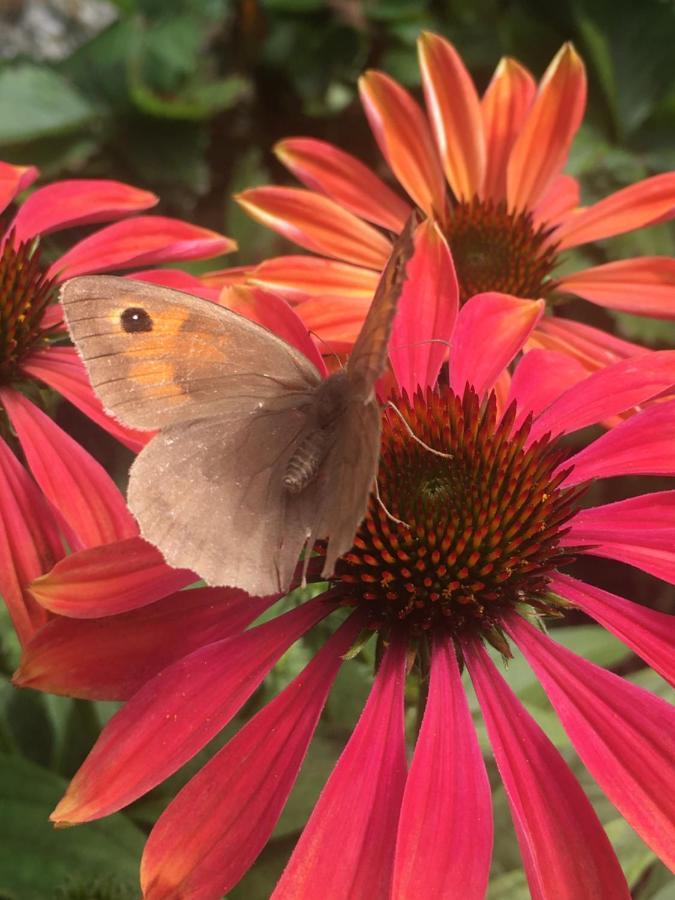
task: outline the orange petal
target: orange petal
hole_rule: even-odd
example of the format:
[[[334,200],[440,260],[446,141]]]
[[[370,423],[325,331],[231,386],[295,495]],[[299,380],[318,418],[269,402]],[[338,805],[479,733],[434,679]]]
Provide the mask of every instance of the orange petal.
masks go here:
[[[372,298],[379,279],[379,273],[373,270],[337,261],[313,256],[293,255],[265,260],[249,274],[249,282],[282,295],[291,302],[297,302],[313,296],[325,299],[334,298]]]
[[[307,328],[326,344],[326,349],[336,352],[344,352],[352,346],[362,326],[371,302],[371,298],[350,298],[340,303],[328,303],[321,299],[311,299],[299,304],[295,308]]]
[[[528,114],[536,89],[535,81],[527,70],[514,59],[505,56],[500,62],[482,99],[482,112],[486,143],[487,160],[483,189],[483,195],[496,201],[504,200],[506,196],[506,173],[509,154]]]
[[[570,146],[582,120],[586,98],[586,79],[584,65],[571,44],[567,43],[561,49],[546,70],[530,113],[512,150],[507,169],[507,198],[510,209],[522,210],[534,206],[552,178],[561,171],[567,158]]]
[[[537,348],[562,352],[572,356],[588,369],[594,371],[625,358],[650,352],[643,346],[618,338],[592,326],[558,317],[547,316],[541,319],[528,342],[527,349]]]
[[[445,201],[445,183],[441,166],[426,118],[422,110],[410,94],[395,81],[383,73],[376,71],[369,71],[359,79],[360,96],[372,130],[386,160],[399,181],[417,205],[428,215],[444,219]]]
[[[480,102],[474,84],[459,55],[452,45],[442,37],[428,32],[421,35],[418,45],[421,71],[426,102],[447,179],[457,199],[469,200],[481,193],[485,172],[486,151]]]
[[[536,226],[551,226],[563,221],[579,206],[580,198],[580,187],[578,182],[574,177],[567,175],[558,175],[551,181],[533,210],[533,221]],[[551,239],[557,241],[557,232]]]
[[[314,252],[379,270],[383,268],[391,252],[390,242],[379,232],[328,198],[304,189],[270,186],[248,189],[234,198],[255,219],[300,245]]]
[[[659,318],[675,319],[675,259],[668,257],[643,257],[608,263],[566,276],[558,284],[560,289],[573,293],[601,306]]]
[[[671,217],[675,212],[675,171],[651,177],[616,192],[596,203],[576,213],[561,226],[554,237],[560,240],[560,248],[567,248],[634,230]]]
[[[367,167],[358,159],[327,142],[308,138],[291,138],[279,142],[274,149],[276,156],[294,175],[308,187],[326,195],[357,216],[396,232],[401,231],[410,213],[410,207]]]

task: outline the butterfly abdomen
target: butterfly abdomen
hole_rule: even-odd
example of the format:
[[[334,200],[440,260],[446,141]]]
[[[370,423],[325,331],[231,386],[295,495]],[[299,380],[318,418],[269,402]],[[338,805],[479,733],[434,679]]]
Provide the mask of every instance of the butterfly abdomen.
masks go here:
[[[311,432],[305,437],[294,451],[287,464],[283,482],[285,489],[292,494],[298,494],[311,482],[316,478],[330,441],[331,433],[331,428],[320,428]]]

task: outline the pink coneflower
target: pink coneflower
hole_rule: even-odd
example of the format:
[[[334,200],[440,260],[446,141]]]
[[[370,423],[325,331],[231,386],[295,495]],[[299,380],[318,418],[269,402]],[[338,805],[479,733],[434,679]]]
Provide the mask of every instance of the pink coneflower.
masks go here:
[[[123,586],[115,578],[125,573],[123,547],[96,558],[95,549],[73,555],[33,585],[33,596],[49,609],[80,618],[51,621],[28,645],[16,683],[76,696],[127,699],[126,705],[112,718],[52,816],[56,823],[81,823],[112,813],[146,793],[190,759],[228,723],[294,642],[329,615],[341,621],[310,663],[188,782],[158,819],[145,849],[141,877],[145,899],[219,898],[238,882],[266,844],[294,783],[335,677],[353,649],[368,637],[377,643],[379,666],[368,701],[275,889],[274,898],[333,898],[484,897],[493,842],[489,784],[459,675],[465,665],[475,688],[507,793],[533,897],[564,898],[630,897],[624,876],[599,820],[562,757],[512,693],[486,648],[505,657],[520,651],[530,662],[584,763],[617,808],[664,861],[675,866],[675,714],[663,700],[568,651],[536,626],[549,614],[560,616],[570,605],[591,615],[666,678],[675,677],[673,620],[565,574],[572,557],[588,554],[620,560],[674,582],[675,493],[667,490],[585,510],[579,499],[588,480],[630,473],[674,474],[675,402],[663,402],[641,411],[571,456],[557,438],[619,413],[671,388],[675,380],[675,353],[663,352],[615,364],[560,394],[554,352],[533,350],[519,362],[507,397],[500,401],[493,387],[540,321],[544,304],[493,293],[468,299],[456,316],[440,315],[429,299],[422,317],[415,278],[408,278],[392,340],[392,367],[402,393],[385,413],[379,483],[382,505],[376,499],[324,593],[247,631],[241,631],[242,600],[208,609],[189,591],[142,606],[151,568],[133,565]],[[408,676],[429,688],[410,768],[406,761],[403,690]],[[237,632],[224,637],[231,615]]]
[[[56,293],[58,283],[74,275],[147,266],[157,263],[215,256],[233,249],[233,242],[211,231],[162,216],[134,215],[156,204],[157,198],[152,194],[118,182],[105,180],[66,180],[40,187],[23,200],[17,198],[38,174],[34,168],[0,163],[0,212],[17,203],[0,228],[0,429],[11,423],[35,482],[17,464],[0,435],[0,588],[20,638],[25,641],[44,620],[44,611],[31,602],[21,588],[50,568],[64,553],[60,533],[74,549],[134,535],[135,527],[122,498],[105,471],[34,403],[45,384],[61,394],[132,449],[139,449],[148,437],[125,428],[105,414],[74,348],[68,344]],[[41,261],[41,238],[58,230],[112,220],[121,220],[92,232],[47,266]],[[200,282],[179,271],[148,270],[138,276],[200,291]]]
[[[621,190],[588,207],[580,207],[578,182],[562,172],[585,108],[586,84],[584,65],[570,44],[563,45],[538,84],[524,67],[511,58],[502,59],[482,99],[455,48],[442,37],[428,33],[419,38],[420,67],[427,111],[399,84],[381,71],[368,71],[360,80],[360,95],[372,130],[389,168],[409,198],[404,200],[359,160],[331,144],[309,138],[289,138],[276,145],[275,154],[307,188],[264,186],[244,191],[237,199],[253,217],[315,254],[281,257],[263,262],[250,276],[254,282],[294,299],[307,326],[338,348],[353,342],[391,245],[387,232],[399,233],[410,211],[410,201],[438,222],[452,250],[462,302],[479,292],[498,291],[522,298],[547,299],[547,313],[531,336],[529,346],[560,350],[576,357],[589,371],[642,351],[640,347],[580,322],[552,315],[566,296],[576,295],[601,306],[647,316],[675,318],[675,261],[664,256],[624,259],[570,273],[559,270],[566,250],[669,219],[675,214],[675,173],[657,175]]]

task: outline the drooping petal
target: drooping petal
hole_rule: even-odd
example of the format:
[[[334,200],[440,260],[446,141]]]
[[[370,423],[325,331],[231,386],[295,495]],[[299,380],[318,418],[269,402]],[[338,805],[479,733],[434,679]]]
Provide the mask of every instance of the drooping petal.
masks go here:
[[[606,795],[643,839],[671,869],[675,869],[675,793],[672,788],[675,777],[675,709],[662,699],[608,671],[577,656],[545,636],[518,616],[512,616],[507,623],[507,629],[530,663],[562,722],[578,754]]]
[[[370,298],[349,298],[340,303],[328,303],[318,297],[298,304],[295,308],[308,331],[317,336],[321,343],[323,351],[339,353],[349,351],[357,338],[366,316],[371,302]]]
[[[555,238],[560,244],[561,250],[631,231],[671,217],[675,212],[675,173],[670,172],[654,176],[620,190],[590,206],[575,213],[564,222],[555,234]]]
[[[533,224],[540,227],[550,227],[564,221],[580,204],[580,185],[576,178],[568,175],[558,175],[553,178],[532,210]],[[555,233],[550,240],[556,241]]]
[[[512,149],[507,168],[507,194],[509,209],[524,210],[535,206],[553,178],[560,173],[566,161],[572,141],[581,123],[586,103],[586,80],[584,64],[570,43],[566,43],[554,58],[543,76],[538,92],[528,116]]]
[[[534,440],[548,432],[556,436],[572,432],[607,419],[633,407],[659,394],[675,385],[675,351],[657,351],[638,358],[623,360],[592,374],[561,393],[539,416],[532,425],[529,439]]]
[[[61,257],[53,263],[48,272],[50,277],[56,277],[61,281],[74,276],[120,269],[154,265],[161,262],[208,258],[230,252],[236,248],[235,242],[213,231],[178,220],[160,216],[138,216],[100,229],[76,244]]]
[[[535,347],[567,353],[574,356],[591,371],[628,357],[642,355],[649,351],[645,347],[622,339],[589,325],[555,316],[548,316],[542,319],[530,338],[529,344]]]
[[[74,348],[57,346],[33,351],[21,364],[22,371],[28,375],[44,382],[57,391],[90,418],[110,433],[126,446],[135,451],[140,450],[154,434],[150,432],[142,432],[125,426],[105,412],[99,399],[91,387],[83,362]]]
[[[45,611],[39,607],[25,589],[34,578],[51,568],[55,562],[63,556],[64,551],[52,513],[40,491],[4,441],[0,437],[0,594],[4,599],[19,639],[24,644],[47,619]]]
[[[564,462],[561,468],[574,467],[565,480],[564,485],[578,484],[591,478],[606,477],[629,474],[641,474],[668,475],[675,474],[675,401],[656,404],[625,420]]]
[[[45,608],[60,615],[76,618],[96,618],[127,612],[149,604],[195,581],[197,576],[185,569],[174,569],[165,562],[159,550],[138,535],[124,540],[93,546],[74,553],[57,563],[51,571],[32,582],[30,589],[33,596]]]
[[[466,662],[476,691],[511,811],[532,897],[536,900],[579,900],[583,898],[629,898],[630,894],[620,866],[609,841],[590,803],[562,757],[510,689],[480,644],[474,641],[463,644]]]
[[[1,214],[12,201],[16,195],[24,189],[37,177],[38,173],[37,168],[30,166],[16,166],[0,160],[0,212]]]
[[[446,203],[445,181],[441,165],[426,117],[418,104],[402,86],[382,72],[372,70],[365,73],[359,80],[359,93],[372,131],[383,155],[398,180],[416,204],[429,216],[444,220]]]
[[[397,827],[406,774],[406,767],[403,719],[403,697],[405,646],[394,640],[386,651],[365,708],[338,762],[322,792],[272,896],[274,900],[288,900],[300,897],[366,897],[378,900],[389,898]]]
[[[462,684],[453,642],[446,639],[434,646],[427,703],[404,794],[399,824],[392,897],[461,897],[465,900],[483,900],[487,886],[493,839],[493,830],[490,786]]]
[[[615,559],[637,567],[675,585],[675,491],[664,491],[641,495],[601,506],[579,509],[568,525],[569,531],[564,535],[563,542],[569,545],[590,545],[589,554]]]
[[[430,219],[418,225],[414,237],[414,254],[406,266],[407,276],[399,302],[389,343],[389,355],[399,387],[412,398],[418,386],[424,388],[434,386],[441,367],[446,358],[459,307],[459,290],[452,258],[446,241],[435,223]]]
[[[26,240],[35,236],[66,228],[121,218],[132,213],[147,209],[157,204],[158,198],[154,194],[114,180],[73,179],[56,182],[37,189],[22,203],[8,230],[14,229],[17,241]]]
[[[46,497],[58,512],[72,547],[77,549],[111,542],[138,534],[138,528],[119,490],[101,465],[47,416],[22,395],[5,388],[0,388],[0,396],[18,437],[32,473]]]
[[[353,615],[325,644],[305,669],[273,700],[264,707],[178,794],[157,821],[146,846],[141,866],[141,880],[145,900],[173,897],[220,897],[234,886],[253,863],[268,839],[294,784],[331,686],[362,621]]]
[[[451,43],[439,35],[425,31],[418,40],[419,61],[426,103],[447,180],[456,198],[469,202],[476,194],[482,194],[486,163],[486,145],[480,101],[472,79],[459,55]]]
[[[203,279],[179,269],[159,268],[161,269],[144,269],[129,273],[124,276],[132,280],[138,280],[150,283],[173,288],[210,301],[217,302],[220,291],[217,287],[207,286]]]
[[[531,412],[536,417],[557,398],[561,392],[588,377],[588,369],[572,356],[554,351],[535,349],[524,354],[515,369],[511,382],[509,394],[505,404],[507,408],[514,400],[518,403],[513,428],[517,429]]]
[[[51,819],[58,823],[84,822],[112,813],[131,802],[155,786],[183,765],[226,725],[256,689],[279,658],[301,635],[329,613],[332,607],[317,598],[252,630],[202,647],[162,671],[147,683],[106,725],[93,749],[73,779],[66,793],[52,814]]]
[[[314,252],[377,270],[383,269],[391,251],[390,242],[378,231],[349,212],[327,197],[303,189],[271,186],[248,189],[235,197],[238,203],[256,220],[278,232],[290,240]]]
[[[506,56],[499,63],[482,99],[482,113],[486,144],[486,167],[483,188],[484,197],[500,202],[506,198],[506,172],[509,155],[515,141],[522,128],[534,97],[536,86],[531,74],[517,61]]]
[[[163,669],[199,648],[241,632],[277,598],[253,598],[238,589],[204,587],[176,592],[140,609],[99,619],[78,619],[54,618],[34,636],[25,649],[13,682],[19,686],[88,699],[127,700]]]
[[[221,295],[221,302],[229,308],[262,325],[302,352],[314,365],[321,375],[326,375],[325,363],[301,318],[285,299],[277,295],[252,286],[234,286],[224,289]]]
[[[557,574],[550,580],[550,589],[576,605],[615,635],[669,682],[675,685],[675,617],[644,607],[618,596],[562,574]]]
[[[319,297],[326,301],[340,301],[351,298],[372,299],[380,274],[374,270],[337,261],[313,256],[295,255],[274,258],[264,261],[252,271],[248,280],[254,284],[282,295],[291,302],[298,302],[311,297]]]
[[[472,384],[481,396],[491,388],[502,371],[520,350],[544,312],[544,300],[525,300],[495,292],[489,292],[472,296],[460,310],[453,338],[450,362],[450,383],[455,393],[462,395],[466,384]],[[483,348],[481,353],[476,348]]]
[[[276,144],[274,148],[275,155],[296,177],[308,187],[326,195],[357,216],[394,232],[401,231],[410,213],[410,206],[399,197],[370,169],[355,157],[327,142],[310,138],[288,138]]]
[[[668,257],[642,257],[612,262],[565,276],[558,283],[558,289],[576,294],[598,305],[642,315],[671,319],[675,319],[675,259]]]

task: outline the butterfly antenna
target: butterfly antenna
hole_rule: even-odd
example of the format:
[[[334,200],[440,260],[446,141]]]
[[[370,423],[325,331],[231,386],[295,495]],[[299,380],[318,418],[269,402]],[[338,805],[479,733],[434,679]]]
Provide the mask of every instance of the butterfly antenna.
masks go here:
[[[390,408],[398,415],[410,437],[421,446],[429,452],[442,458],[449,459],[455,458],[453,454],[444,452],[436,449],[427,444],[415,434],[401,412],[391,401],[387,401],[386,406]]]
[[[380,495],[378,481],[376,477],[374,488],[377,501],[388,518],[394,522],[401,525],[410,530],[410,524],[393,515],[384,503]]]
[[[333,356],[337,363],[340,368],[344,368],[344,365],[338,354],[331,350],[328,350],[327,353]],[[321,343],[326,345],[327,343],[318,333],[310,329],[309,328],[308,333]]]

